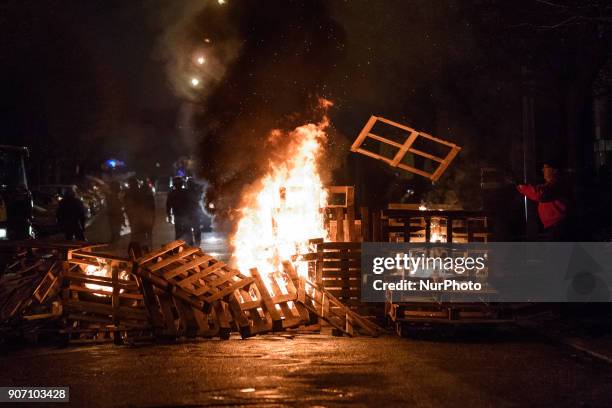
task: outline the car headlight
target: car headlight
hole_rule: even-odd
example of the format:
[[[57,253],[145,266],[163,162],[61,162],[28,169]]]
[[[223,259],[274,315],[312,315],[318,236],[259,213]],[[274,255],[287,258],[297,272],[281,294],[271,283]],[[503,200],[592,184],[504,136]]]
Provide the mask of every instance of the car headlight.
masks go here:
[[[3,228],[0,228],[0,239],[7,239],[7,229]]]

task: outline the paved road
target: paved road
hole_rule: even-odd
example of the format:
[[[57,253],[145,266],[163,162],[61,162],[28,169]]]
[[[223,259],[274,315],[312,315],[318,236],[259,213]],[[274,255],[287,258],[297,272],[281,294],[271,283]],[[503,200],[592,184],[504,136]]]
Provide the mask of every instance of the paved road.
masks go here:
[[[505,331],[483,340],[480,335],[444,341],[402,339],[391,336],[379,338],[339,338],[326,335],[267,336],[248,339],[212,340],[191,343],[137,347],[93,346],[78,348],[25,350],[7,353],[0,357],[0,385],[70,385],[72,405],[83,407],[110,406],[236,406],[247,405],[276,406],[459,406],[472,407],[537,406],[610,406],[612,395],[612,370],[609,366],[571,354],[569,350],[526,337],[517,332]]]
[[[0,352],[0,386],[20,385],[71,386],[72,406],[83,407],[112,406],[182,407],[259,405],[264,406],[450,406],[500,407],[531,406],[612,406],[612,367],[515,327],[461,336],[443,337],[435,331],[420,339],[401,339],[391,335],[378,338],[339,338],[329,335],[261,336],[245,340],[234,338],[228,341],[213,340],[176,344],[133,347],[104,345],[83,347],[4,350]],[[154,240],[155,246],[172,240],[172,226],[162,222],[165,197],[159,196],[158,203],[159,211]],[[227,255],[227,244],[222,235],[210,233],[204,237],[203,247],[208,252],[219,252],[221,258]],[[102,213],[89,232],[90,239],[105,241]],[[130,239],[126,235],[115,250],[122,251]]]

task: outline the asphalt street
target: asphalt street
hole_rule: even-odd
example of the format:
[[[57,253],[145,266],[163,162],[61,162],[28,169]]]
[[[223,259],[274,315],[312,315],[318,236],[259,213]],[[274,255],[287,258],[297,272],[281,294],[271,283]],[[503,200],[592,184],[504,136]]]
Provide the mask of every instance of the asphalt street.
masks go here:
[[[0,386],[70,386],[71,407],[126,407],[291,406],[318,407],[351,406],[394,407],[413,406],[422,407],[439,406],[458,407],[574,406],[609,407],[612,400],[612,366],[524,329],[510,326],[463,333],[444,333],[434,330],[416,332],[416,337],[400,338],[390,334],[377,338],[357,338],[335,337],[326,331],[320,334],[297,334],[258,336],[243,341],[237,336],[227,341],[213,339],[173,344],[155,344],[131,346],[96,345],[64,348],[44,347],[3,350],[0,355]],[[227,246],[224,236],[213,233],[204,236],[203,247],[227,257]],[[160,215],[155,230],[155,246],[172,239],[172,228]],[[90,239],[101,240],[103,217],[102,213],[89,230]],[[117,252],[130,238],[126,235],[116,248]],[[164,198],[160,196],[157,207],[163,206]]]
[[[249,339],[209,340],[190,343],[123,347],[107,345],[55,349],[51,348],[21,350],[4,353],[0,358],[0,384],[7,386],[70,386],[71,405],[80,407],[127,406],[151,407],[238,406],[247,405],[270,406],[464,406],[483,407],[528,406],[609,406],[612,393],[612,370],[610,366],[573,353],[568,349],[548,343],[515,330],[503,330],[454,338],[436,339],[402,339],[391,335],[378,338],[340,338],[325,334],[300,334],[293,336],[263,336]]]

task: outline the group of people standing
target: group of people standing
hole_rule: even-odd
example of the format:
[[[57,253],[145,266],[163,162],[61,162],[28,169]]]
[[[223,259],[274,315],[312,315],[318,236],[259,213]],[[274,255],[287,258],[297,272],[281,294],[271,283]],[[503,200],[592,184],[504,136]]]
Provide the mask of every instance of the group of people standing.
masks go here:
[[[141,183],[135,178],[128,179],[128,187],[122,196],[119,182],[115,181],[110,184],[110,191],[107,197],[107,209],[111,234],[111,243],[116,242],[120,237],[121,228],[125,225],[124,209],[131,231],[131,237],[132,241],[141,243],[152,249],[152,239],[153,227],[155,223],[155,198],[153,188],[147,183]]]
[[[128,180],[128,188],[123,192],[119,181],[111,181],[106,196],[106,202],[110,234],[110,242],[115,244],[120,238],[122,229],[126,224],[126,215],[131,232],[131,241],[153,249],[153,229],[155,224],[156,214],[155,195],[153,187],[147,182],[140,182],[137,178],[133,177]],[[173,179],[173,188],[168,194],[166,207],[167,215],[167,221],[174,223],[176,239],[184,240],[190,245],[200,246],[201,240],[202,227],[205,215],[202,205],[203,191],[202,187],[190,178],[186,184],[182,178],[177,177]],[[64,196],[58,208],[57,215],[58,222],[67,239],[85,240],[84,232],[85,224],[85,210],[82,201],[70,190]]]

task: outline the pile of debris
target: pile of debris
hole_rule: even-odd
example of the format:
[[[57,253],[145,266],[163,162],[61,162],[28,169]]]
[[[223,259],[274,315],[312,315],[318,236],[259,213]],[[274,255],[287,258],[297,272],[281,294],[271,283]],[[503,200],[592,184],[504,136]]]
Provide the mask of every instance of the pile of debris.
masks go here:
[[[35,246],[18,254],[0,280],[0,338],[27,338],[35,340],[41,335],[53,336],[71,343],[112,340],[117,344],[155,338],[171,339],[196,337],[228,339],[234,330],[244,338],[260,334],[306,327],[320,327],[319,318],[347,336],[359,334],[375,336],[382,332],[380,327],[346,307],[320,285],[298,276],[291,262],[283,263],[283,270],[264,276],[256,269],[251,269],[249,277],[196,248],[187,246],[181,241],[174,241],[150,253],[141,254],[138,248],[133,248],[129,259],[102,253],[99,246],[49,246],[42,249]]]

